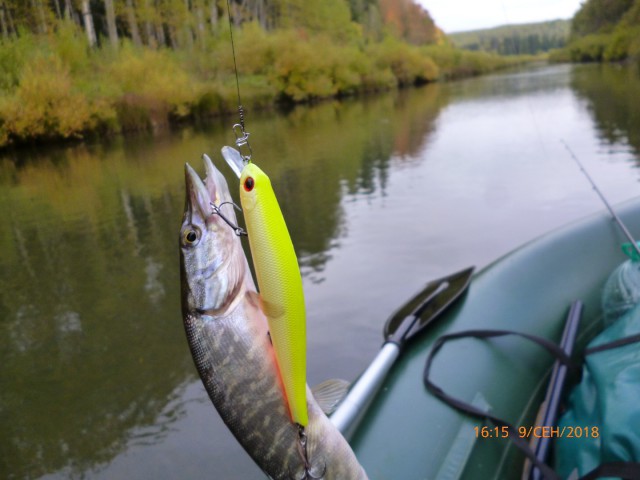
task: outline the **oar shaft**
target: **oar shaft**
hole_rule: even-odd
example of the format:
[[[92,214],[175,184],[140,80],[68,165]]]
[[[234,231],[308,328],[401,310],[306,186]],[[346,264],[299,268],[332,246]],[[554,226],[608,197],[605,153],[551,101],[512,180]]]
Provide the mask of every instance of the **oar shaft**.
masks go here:
[[[583,165],[573,151],[563,139],[561,141],[569,153],[572,158],[577,164],[582,172],[591,184],[593,188],[607,208],[615,221],[629,241],[636,252],[640,257],[640,250],[634,238],[626,227],[625,225],[615,212]]]
[[[382,384],[387,374],[400,354],[400,348],[396,344],[388,342],[382,348],[368,368],[363,373],[352,387],[347,395],[336,410],[330,417],[332,422],[347,439],[354,431],[362,417],[366,411],[367,407]]]

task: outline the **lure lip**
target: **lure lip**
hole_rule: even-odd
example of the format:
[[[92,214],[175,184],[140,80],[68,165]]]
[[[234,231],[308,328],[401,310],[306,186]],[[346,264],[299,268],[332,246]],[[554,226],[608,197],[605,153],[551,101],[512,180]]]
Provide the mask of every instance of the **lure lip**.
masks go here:
[[[241,173],[244,167],[245,163],[239,151],[233,148],[228,146],[224,146],[221,150],[222,155],[226,162],[236,175],[239,179],[241,177]]]

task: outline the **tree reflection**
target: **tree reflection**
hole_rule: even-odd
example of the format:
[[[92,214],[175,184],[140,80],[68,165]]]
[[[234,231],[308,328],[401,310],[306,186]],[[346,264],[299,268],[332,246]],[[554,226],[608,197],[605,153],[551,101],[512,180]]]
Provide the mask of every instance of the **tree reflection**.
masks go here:
[[[603,140],[609,144],[627,143],[632,147],[636,157],[640,154],[640,112],[636,107],[640,92],[640,76],[637,68],[605,65],[574,67],[571,82],[572,87],[579,96],[587,101],[599,132]]]

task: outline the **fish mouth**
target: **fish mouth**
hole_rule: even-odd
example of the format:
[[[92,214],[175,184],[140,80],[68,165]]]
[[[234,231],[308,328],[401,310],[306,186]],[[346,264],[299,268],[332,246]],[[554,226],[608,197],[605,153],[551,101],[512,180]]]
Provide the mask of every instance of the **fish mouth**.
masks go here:
[[[195,215],[201,218],[205,219],[212,214],[212,205],[215,201],[218,193],[215,174],[217,171],[208,157],[205,157],[204,161],[206,173],[204,182],[195,170],[186,162],[185,167],[186,199],[185,213],[189,213],[191,216]]]
[[[232,200],[226,180],[222,174],[214,165],[210,158],[206,154],[202,156],[205,169],[205,176],[204,181],[188,163],[185,164],[186,197],[185,214],[206,219],[215,214],[215,210],[214,206],[218,207],[227,202],[231,204]],[[232,207],[225,207],[225,216],[233,221],[237,220]]]

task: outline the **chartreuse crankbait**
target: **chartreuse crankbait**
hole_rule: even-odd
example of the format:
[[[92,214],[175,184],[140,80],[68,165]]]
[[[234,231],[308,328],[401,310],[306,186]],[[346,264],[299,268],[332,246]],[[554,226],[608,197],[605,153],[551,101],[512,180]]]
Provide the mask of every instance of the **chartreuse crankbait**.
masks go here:
[[[306,316],[302,281],[296,256],[287,227],[269,178],[258,166],[251,162],[251,149],[248,143],[248,134],[240,123],[233,126],[238,148],[245,151],[245,155],[228,146],[222,147],[222,154],[228,164],[240,179],[240,199],[247,229],[251,253],[258,283],[259,295],[258,302],[268,320],[271,338],[292,421],[304,427],[308,424],[306,389]]]
[[[247,163],[242,170],[240,178],[240,197],[260,294],[259,302],[268,320],[271,338],[285,391],[290,412],[293,421],[304,427],[308,422],[306,391],[306,318],[304,297],[300,272],[297,259],[289,233],[269,178],[258,166],[252,163]]]

